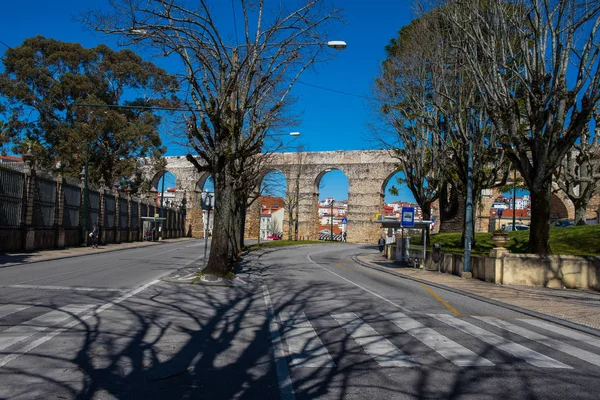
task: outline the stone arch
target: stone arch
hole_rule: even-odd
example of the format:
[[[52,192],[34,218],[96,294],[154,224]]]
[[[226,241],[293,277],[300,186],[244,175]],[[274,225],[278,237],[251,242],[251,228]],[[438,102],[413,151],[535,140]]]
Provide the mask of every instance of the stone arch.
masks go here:
[[[551,206],[550,221],[551,223],[562,219],[574,219],[574,207],[571,202],[566,195],[562,196],[553,193],[551,197]],[[571,207],[571,213],[570,209],[569,204]]]
[[[332,166],[330,167],[322,167],[317,170],[318,172],[314,179],[314,188],[316,200],[314,204],[315,211],[312,214],[312,222],[311,224],[317,227],[317,238],[321,238],[320,232],[319,228],[326,225],[331,226],[332,220],[334,224],[334,234],[339,234],[345,230],[346,230],[347,226],[340,226],[341,217],[347,217],[350,207],[348,203],[348,199],[350,194],[350,180],[344,166]],[[332,216],[330,215],[330,211],[328,210],[321,214],[322,207],[320,206],[321,194],[321,184],[324,176],[335,171],[338,171],[342,173],[346,180],[347,190],[347,199],[334,199],[337,201],[346,200],[346,207],[340,208],[340,203]],[[324,218],[328,218],[327,225],[322,223]],[[325,229],[329,232],[331,228]],[[349,235],[352,233],[348,232],[346,233]]]
[[[202,192],[207,181],[211,178],[211,174],[208,172],[204,172],[196,182],[194,186],[194,192]]]

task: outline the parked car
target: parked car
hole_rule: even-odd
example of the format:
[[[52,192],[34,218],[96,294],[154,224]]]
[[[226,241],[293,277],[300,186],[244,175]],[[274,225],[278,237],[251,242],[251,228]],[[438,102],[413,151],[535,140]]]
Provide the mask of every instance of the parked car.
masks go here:
[[[558,220],[560,221],[556,221],[553,225],[555,227],[569,227],[574,226],[574,221],[568,220]]]
[[[510,224],[504,225],[502,229],[509,232],[514,230],[519,231],[525,230],[529,230],[530,228],[529,226],[522,224],[516,224],[514,228],[512,223],[508,223]]]
[[[280,239],[279,235],[269,235],[268,234],[267,239],[276,240],[280,240]]]

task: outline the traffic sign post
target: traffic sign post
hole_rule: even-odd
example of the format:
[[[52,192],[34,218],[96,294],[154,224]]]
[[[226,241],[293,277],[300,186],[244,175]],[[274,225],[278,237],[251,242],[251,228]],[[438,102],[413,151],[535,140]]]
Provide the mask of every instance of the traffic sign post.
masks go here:
[[[348,222],[347,218],[345,217],[344,216],[341,220],[342,225],[343,224],[347,224]]]
[[[402,207],[402,216],[401,223],[402,227],[414,227],[414,207]]]

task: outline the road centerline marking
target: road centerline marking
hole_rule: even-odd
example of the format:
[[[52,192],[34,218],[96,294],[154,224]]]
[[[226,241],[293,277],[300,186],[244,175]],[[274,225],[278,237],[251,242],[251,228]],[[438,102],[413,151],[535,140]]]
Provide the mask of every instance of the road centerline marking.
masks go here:
[[[441,298],[441,297],[428,287],[424,284],[420,282],[418,282],[420,286],[421,286],[439,302],[442,304],[455,315],[457,316],[461,316],[461,313],[459,312],[447,302]]]

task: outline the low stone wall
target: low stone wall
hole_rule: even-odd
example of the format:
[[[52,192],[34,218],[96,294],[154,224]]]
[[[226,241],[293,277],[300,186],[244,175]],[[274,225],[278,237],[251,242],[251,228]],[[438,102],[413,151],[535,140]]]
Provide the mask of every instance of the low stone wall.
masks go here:
[[[554,288],[587,289],[600,291],[600,257],[585,257],[558,255],[542,256],[531,254],[517,254],[505,253],[499,257],[471,256],[471,272],[473,278],[491,283],[549,287]],[[424,266],[425,270],[438,271],[455,275],[459,275],[464,268],[463,255],[442,253],[439,265],[433,261],[431,251],[427,251],[427,258]],[[422,258],[422,252],[410,251],[410,257]]]
[[[587,289],[600,290],[600,257],[584,257],[553,255],[549,256],[540,256],[529,254],[509,254],[504,257],[500,274],[501,283],[534,286],[541,286],[557,288]]]

